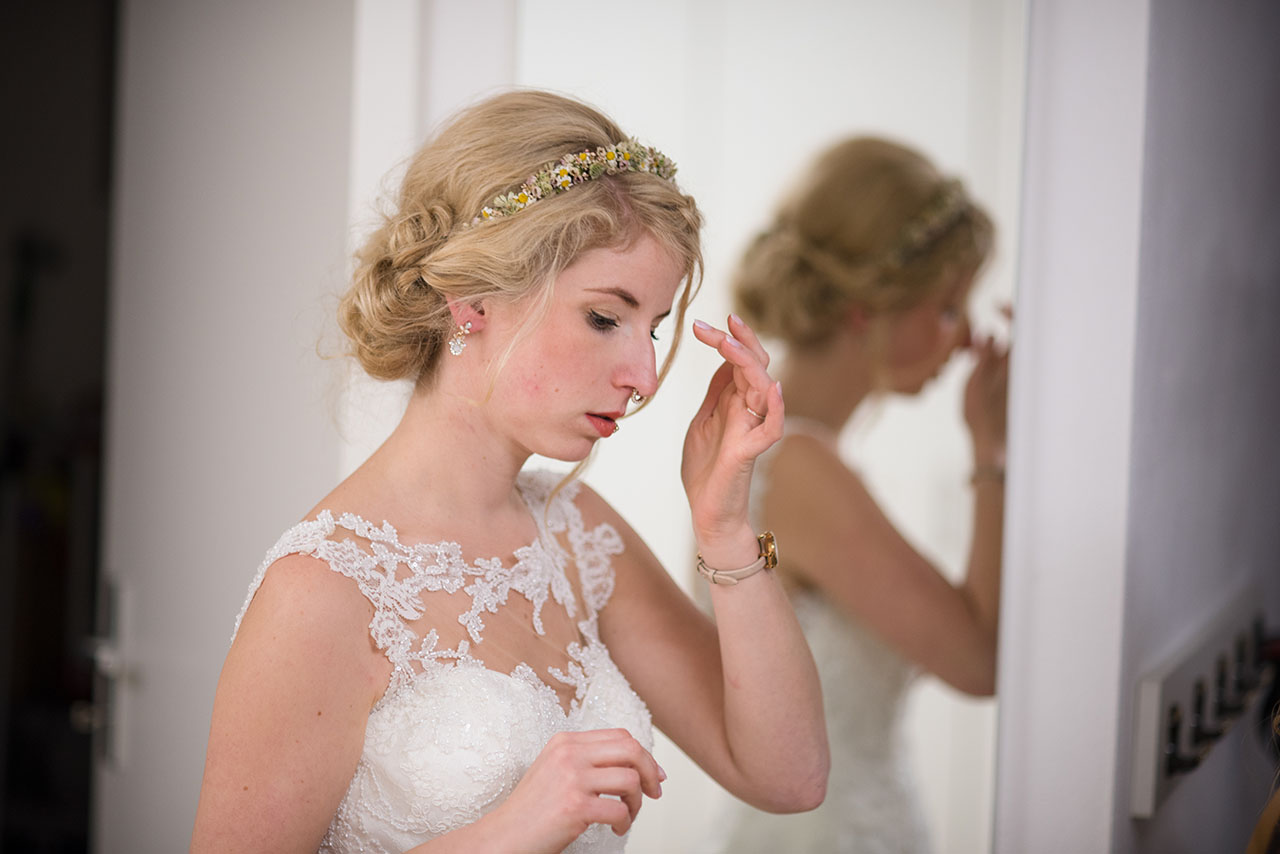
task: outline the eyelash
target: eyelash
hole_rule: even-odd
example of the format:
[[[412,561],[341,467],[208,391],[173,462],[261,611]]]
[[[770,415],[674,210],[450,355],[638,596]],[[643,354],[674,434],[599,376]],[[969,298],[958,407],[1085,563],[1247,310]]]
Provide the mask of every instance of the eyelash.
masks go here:
[[[596,330],[602,332],[607,332],[618,327],[620,324],[616,319],[607,316],[593,310],[588,311],[588,323]],[[655,329],[650,329],[650,338],[655,341],[659,340]]]

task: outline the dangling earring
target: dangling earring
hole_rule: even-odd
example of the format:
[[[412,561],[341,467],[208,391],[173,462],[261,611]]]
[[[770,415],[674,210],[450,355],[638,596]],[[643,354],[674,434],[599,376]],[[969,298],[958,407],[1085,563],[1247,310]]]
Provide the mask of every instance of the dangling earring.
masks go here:
[[[645,396],[639,393],[638,389],[633,387],[633,392],[631,396],[632,402],[639,404],[644,402]]]
[[[468,321],[464,324],[460,324],[454,334],[449,341],[448,347],[452,355],[457,356],[461,355],[466,346],[466,336],[471,333],[472,321]]]

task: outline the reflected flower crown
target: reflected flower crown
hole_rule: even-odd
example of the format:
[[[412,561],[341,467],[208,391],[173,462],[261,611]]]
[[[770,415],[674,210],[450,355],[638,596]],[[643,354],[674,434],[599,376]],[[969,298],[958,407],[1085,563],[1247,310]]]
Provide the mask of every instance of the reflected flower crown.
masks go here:
[[[890,266],[901,267],[926,250],[945,232],[955,225],[969,208],[969,200],[959,180],[949,179],[943,183],[928,205],[904,227],[900,238],[893,250],[888,253],[887,260]]]
[[[673,180],[678,168],[666,155],[656,149],[629,139],[604,147],[568,154],[537,172],[515,190],[497,197],[472,221],[473,225],[513,214],[545,198],[568,191],[574,186],[603,176],[625,172],[648,172],[667,180]]]

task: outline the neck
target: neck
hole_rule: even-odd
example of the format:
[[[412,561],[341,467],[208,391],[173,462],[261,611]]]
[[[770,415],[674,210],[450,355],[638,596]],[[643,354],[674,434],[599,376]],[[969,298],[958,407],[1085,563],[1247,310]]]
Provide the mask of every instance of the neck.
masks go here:
[[[415,518],[446,527],[479,519],[494,519],[513,510],[523,513],[523,505],[515,491],[516,478],[530,453],[513,445],[488,426],[483,406],[443,386],[414,392],[396,429],[355,474],[365,483],[377,484],[377,502],[410,509]]]
[[[862,340],[850,334],[840,334],[818,349],[795,349],[788,353],[781,377],[787,414],[806,418],[821,423],[837,435],[860,404],[873,390],[873,367]]]

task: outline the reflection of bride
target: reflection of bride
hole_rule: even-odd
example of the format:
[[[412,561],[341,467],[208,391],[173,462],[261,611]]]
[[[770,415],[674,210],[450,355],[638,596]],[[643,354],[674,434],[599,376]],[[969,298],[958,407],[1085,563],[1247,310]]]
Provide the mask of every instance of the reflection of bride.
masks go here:
[[[862,137],[840,143],[821,156],[781,208],[773,224],[748,248],[733,286],[739,310],[762,334],[785,342],[788,353],[782,379],[788,413],[785,438],[762,460],[755,485],[754,522],[770,526],[787,545],[780,569],[820,670],[832,757],[827,801],[814,812],[791,816],[770,815],[737,803],[720,831],[722,850],[736,852],[902,852],[926,850],[928,844],[902,746],[905,691],[916,672],[930,672],[967,694],[988,695],[994,692],[999,588],[1008,353],[990,340],[973,340],[965,313],[968,294],[992,242],[991,221],[955,181],[943,178],[920,154],[888,141]],[[973,442],[973,534],[967,573],[961,583],[951,584],[893,527],[864,484],[839,458],[836,437],[864,400],[881,390],[916,395],[959,348],[972,350],[977,360],[964,394],[964,414]]]

